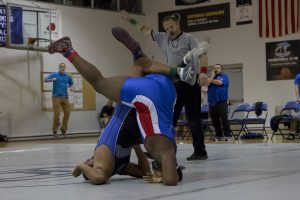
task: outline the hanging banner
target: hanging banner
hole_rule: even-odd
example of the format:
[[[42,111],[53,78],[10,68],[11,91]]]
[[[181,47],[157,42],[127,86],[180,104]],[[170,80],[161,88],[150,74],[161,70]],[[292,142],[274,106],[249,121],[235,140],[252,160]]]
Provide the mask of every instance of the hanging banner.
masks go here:
[[[10,21],[11,31],[11,43],[14,44],[22,44],[24,43],[23,30],[23,8],[15,6],[13,7],[12,8]]]
[[[6,6],[4,5],[0,5],[0,47],[5,47],[6,45]]]
[[[164,30],[161,22],[164,17],[176,13],[180,15],[180,25],[182,30],[186,32],[192,32],[224,28],[230,27],[230,3],[223,3],[225,4],[220,4],[209,6],[199,7],[186,9],[178,10],[163,12],[158,13],[159,26],[158,30],[162,32]]]
[[[250,24],[252,23],[253,16],[252,13],[252,0],[236,0],[236,23],[237,25]]]
[[[197,4],[209,1],[210,0],[176,0],[175,2],[176,6],[180,5],[178,6],[185,5],[190,5]]]
[[[294,79],[295,75],[300,72],[300,66],[299,62],[300,58],[300,40],[292,40],[288,41],[283,41],[266,43],[266,58],[267,76],[267,80],[277,80]]]

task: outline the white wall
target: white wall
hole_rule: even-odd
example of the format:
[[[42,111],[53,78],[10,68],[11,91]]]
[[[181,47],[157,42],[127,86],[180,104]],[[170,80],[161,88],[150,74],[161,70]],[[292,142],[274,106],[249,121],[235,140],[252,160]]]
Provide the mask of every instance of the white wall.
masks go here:
[[[76,71],[66,59],[60,55],[49,55],[48,53],[0,48],[0,113],[0,133],[8,134],[11,137],[28,136],[52,134],[52,112],[42,112],[41,107],[41,88],[40,71],[57,71],[59,62],[67,62],[67,71],[74,72]],[[60,9],[62,13],[62,27],[63,35],[67,35],[71,37],[74,47],[80,55],[96,66],[105,76],[109,76],[125,74],[132,62],[132,55],[121,44],[114,39],[110,32],[112,27],[118,25],[129,29],[130,25],[120,18],[119,13],[93,9],[78,8],[39,3],[40,7]],[[107,99],[98,93],[96,96],[97,107],[97,111],[73,111],[71,114],[68,132],[72,133],[85,132],[99,132],[99,126],[96,116],[102,106],[106,103]],[[27,1],[8,1],[11,3],[17,3],[25,5],[33,5]],[[142,36],[136,38],[143,43]],[[136,17],[142,20],[144,17]]]
[[[266,101],[269,106],[269,117],[274,115],[276,105],[281,105],[288,100],[294,100],[295,96],[293,88],[293,80],[271,81],[266,81],[266,66],[265,43],[268,42],[286,40],[300,39],[300,33],[289,36],[273,39],[263,39],[258,37],[258,1],[252,1],[253,7],[253,23],[248,25],[243,25],[237,26],[235,20],[235,14],[236,0],[210,0],[209,2],[200,4],[200,6],[204,6],[223,3],[230,2],[231,18],[231,27],[229,28],[219,29],[207,31],[195,32],[193,33],[199,40],[209,38],[211,47],[208,54],[209,65],[213,65],[215,63],[227,64],[243,63],[244,87],[244,101],[247,102]],[[157,13],[159,12],[183,9],[196,6],[175,6],[174,0],[153,0],[151,1],[144,1],[144,7],[146,15],[146,23],[151,26],[157,29]],[[146,43],[148,53],[158,59],[163,60],[159,51],[155,43],[148,39]]]

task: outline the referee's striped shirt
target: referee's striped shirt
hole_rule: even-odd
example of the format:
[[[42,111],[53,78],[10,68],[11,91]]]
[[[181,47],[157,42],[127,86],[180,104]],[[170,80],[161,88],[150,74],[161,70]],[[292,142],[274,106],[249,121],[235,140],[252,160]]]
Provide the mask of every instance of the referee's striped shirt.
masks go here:
[[[192,35],[188,33],[183,32],[176,38],[172,40],[168,35],[167,33],[163,32],[159,32],[155,30],[152,30],[151,34],[154,41],[158,44],[164,55],[167,61],[168,65],[173,67],[177,66],[182,63],[183,59],[187,52],[193,49],[198,46],[198,40]],[[196,68],[199,65],[195,65]],[[198,68],[194,70],[198,71]]]

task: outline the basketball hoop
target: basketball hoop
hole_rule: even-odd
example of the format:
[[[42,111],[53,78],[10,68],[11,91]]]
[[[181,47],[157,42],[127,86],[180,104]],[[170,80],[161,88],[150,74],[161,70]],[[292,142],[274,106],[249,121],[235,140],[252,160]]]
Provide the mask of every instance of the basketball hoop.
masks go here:
[[[28,46],[33,46],[37,41],[40,42],[50,42],[48,41],[52,42],[51,41],[50,39],[42,38],[33,38],[29,37],[27,43]]]

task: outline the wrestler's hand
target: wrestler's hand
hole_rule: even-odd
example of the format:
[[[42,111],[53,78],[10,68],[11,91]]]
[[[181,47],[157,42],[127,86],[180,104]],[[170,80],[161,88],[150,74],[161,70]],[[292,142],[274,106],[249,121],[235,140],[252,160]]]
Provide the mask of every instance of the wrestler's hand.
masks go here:
[[[159,171],[153,171],[153,173],[147,173],[147,175],[145,176],[143,176],[143,178],[146,182],[151,183],[162,183],[163,181],[162,173]]]
[[[72,174],[75,178],[76,177],[80,176],[82,172],[81,167],[82,166],[78,165],[73,169]]]
[[[93,166],[94,164],[94,158],[92,155],[92,157],[88,159],[83,163],[89,166]]]

